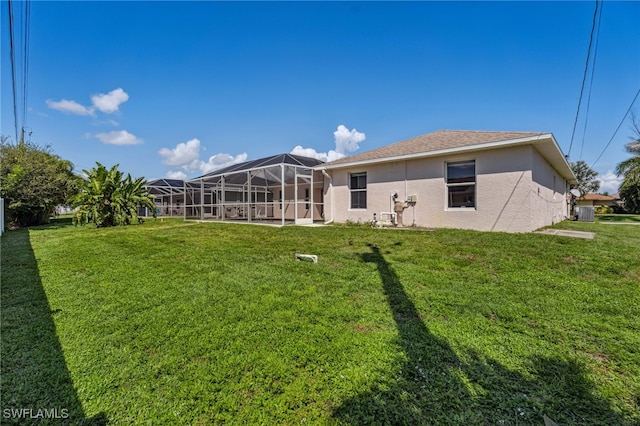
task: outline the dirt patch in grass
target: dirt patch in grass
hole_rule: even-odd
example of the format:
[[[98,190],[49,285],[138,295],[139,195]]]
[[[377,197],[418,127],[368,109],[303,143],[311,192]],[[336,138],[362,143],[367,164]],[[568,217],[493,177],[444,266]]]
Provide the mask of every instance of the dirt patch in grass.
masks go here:
[[[564,265],[569,265],[583,263],[583,261],[573,256],[564,256],[562,259],[561,263]]]
[[[353,329],[358,333],[367,333],[379,330],[380,329],[377,325],[369,324],[358,323],[354,325]]]

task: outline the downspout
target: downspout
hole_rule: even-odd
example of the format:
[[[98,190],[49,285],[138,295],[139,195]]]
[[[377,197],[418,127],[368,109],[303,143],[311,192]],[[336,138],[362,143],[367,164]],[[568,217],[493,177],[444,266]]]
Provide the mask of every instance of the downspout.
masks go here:
[[[322,169],[321,170],[322,174],[329,179],[329,190],[330,194],[331,212],[330,218],[329,220],[324,222],[325,225],[332,223],[334,220],[334,201],[332,185],[332,177],[328,174],[327,173],[325,168],[324,168]]]

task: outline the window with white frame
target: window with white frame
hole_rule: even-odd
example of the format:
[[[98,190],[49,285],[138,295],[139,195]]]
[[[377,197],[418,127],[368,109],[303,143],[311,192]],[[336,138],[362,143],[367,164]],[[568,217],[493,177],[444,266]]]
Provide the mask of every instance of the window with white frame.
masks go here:
[[[361,173],[350,173],[350,193],[351,201],[350,205],[352,209],[366,209],[367,203],[367,194],[366,190],[367,186],[367,175],[365,171]]]
[[[476,181],[475,160],[468,160],[470,161],[450,162],[446,163],[447,206],[449,208],[476,208]]]

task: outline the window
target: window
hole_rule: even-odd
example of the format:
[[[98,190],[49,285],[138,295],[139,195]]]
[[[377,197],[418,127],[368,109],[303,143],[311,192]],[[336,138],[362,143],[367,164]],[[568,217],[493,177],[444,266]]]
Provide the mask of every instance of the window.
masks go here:
[[[366,187],[367,185],[367,179],[366,172],[362,173],[356,173],[350,174],[350,189],[351,205],[350,203],[352,209],[366,209],[367,199]]]
[[[456,162],[451,162],[446,164],[446,178],[448,202],[447,205],[448,208],[475,208],[476,204],[475,187],[476,183],[475,160],[470,161]]]

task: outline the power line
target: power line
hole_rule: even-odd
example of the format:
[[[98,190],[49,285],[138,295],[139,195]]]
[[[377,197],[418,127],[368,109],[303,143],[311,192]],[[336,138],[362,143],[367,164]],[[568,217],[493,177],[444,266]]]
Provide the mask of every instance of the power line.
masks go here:
[[[22,97],[23,103],[22,130],[27,124],[27,110],[28,88],[29,53],[30,18],[30,10],[31,2],[27,0],[24,3],[25,7],[24,22],[23,29],[24,33],[23,74],[23,93]]]
[[[600,2],[596,0],[591,31],[590,36],[587,55],[585,66],[578,103],[570,144],[567,156],[570,156],[570,154],[574,138],[578,120],[586,79],[588,72],[590,58],[591,52],[591,48],[593,41],[596,24],[598,13],[599,6]]]
[[[630,105],[616,129],[608,142],[602,151],[594,162],[591,167],[594,167],[600,159],[611,143],[627,116],[631,110],[635,102],[640,94],[640,89],[638,89]]]
[[[10,58],[12,74],[13,107],[14,113],[14,122],[16,141],[18,141],[18,125],[17,102],[17,95],[16,72],[14,38],[13,12],[12,7],[11,0],[7,0],[8,10],[9,31],[10,49]]]
[[[30,17],[31,1],[25,0],[18,3],[20,7],[16,8],[16,4],[11,0],[7,0],[9,28],[10,54],[12,86],[14,121],[14,126],[16,141],[22,144],[24,132],[27,122],[28,88],[29,59]],[[19,28],[19,34],[16,33]]]
[[[585,117],[579,159],[582,160],[583,151],[586,134],[589,115],[591,94],[592,94],[592,89],[596,63],[597,59],[597,55],[599,43],[599,36],[601,25],[602,11],[605,3],[601,3],[599,12],[598,17],[596,38],[594,51],[594,55],[592,63],[590,80]]]

